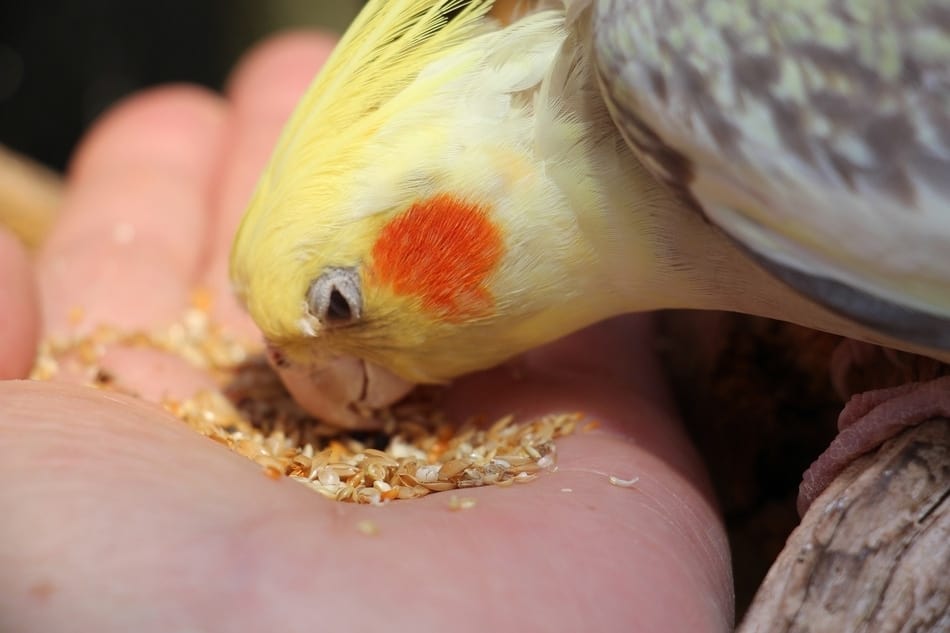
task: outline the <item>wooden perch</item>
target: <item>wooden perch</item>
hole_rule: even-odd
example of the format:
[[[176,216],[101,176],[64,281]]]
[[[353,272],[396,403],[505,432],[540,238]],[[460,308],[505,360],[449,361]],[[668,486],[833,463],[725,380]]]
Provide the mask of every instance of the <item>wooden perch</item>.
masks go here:
[[[738,633],[815,633],[831,631],[950,631],[950,436],[950,420],[937,419],[906,431],[886,444],[877,452],[855,462],[814,502],[767,575]]]
[[[62,187],[61,178],[50,170],[27,158],[13,152],[7,148],[0,146],[0,226],[5,227],[19,237],[29,247],[34,249],[41,243],[55,220],[59,208],[62,195]]]

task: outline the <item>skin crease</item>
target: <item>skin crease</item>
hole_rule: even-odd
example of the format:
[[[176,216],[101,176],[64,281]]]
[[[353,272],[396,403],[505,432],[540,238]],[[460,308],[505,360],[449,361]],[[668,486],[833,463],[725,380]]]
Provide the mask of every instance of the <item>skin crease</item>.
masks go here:
[[[457,416],[582,410],[601,422],[600,428],[559,441],[559,470],[527,485],[464,491],[478,502],[470,511],[449,512],[447,493],[376,509],[333,503],[288,480],[271,481],[258,467],[197,435],[153,404],[66,383],[0,382],[0,507],[7,508],[0,526],[0,631],[261,631],[280,623],[281,630],[420,630],[448,626],[454,632],[494,630],[732,631],[732,584],[726,539],[699,460],[682,432],[651,354],[649,320],[630,316],[606,323],[529,354],[508,366],[461,380],[448,395],[449,412]],[[86,312],[79,329],[103,320],[131,327],[159,325],[179,316],[195,284],[204,283],[214,291],[216,316],[237,335],[253,336],[253,328],[231,299],[225,274],[227,254],[238,218],[282,123],[333,42],[322,36],[298,33],[277,38],[253,50],[237,69],[224,99],[190,87],[162,88],[131,98],[104,118],[85,140],[71,168],[63,217],[35,265],[46,334],[67,331],[73,305]],[[0,303],[6,312],[2,337],[5,377],[24,375],[32,355],[36,307],[25,254],[7,237],[0,240]],[[125,383],[154,399],[165,393],[182,395],[209,380],[177,359],[131,350],[114,350],[107,361]],[[608,474],[640,480],[630,489],[609,485]],[[368,537],[355,528],[359,520],[372,519],[380,532]]]

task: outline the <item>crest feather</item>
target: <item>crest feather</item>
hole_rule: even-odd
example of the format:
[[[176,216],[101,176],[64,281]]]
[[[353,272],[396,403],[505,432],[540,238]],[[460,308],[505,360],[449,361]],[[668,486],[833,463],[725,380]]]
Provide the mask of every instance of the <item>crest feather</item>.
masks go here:
[[[296,144],[311,142],[318,137],[322,153],[333,152],[334,137],[344,136],[351,139],[363,130],[370,132],[378,127],[374,114],[413,80],[424,67],[444,56],[447,50],[470,39],[486,27],[485,17],[494,4],[494,0],[371,0],[353,22],[327,62],[307,91],[285,129],[274,155],[286,157],[294,152]]]

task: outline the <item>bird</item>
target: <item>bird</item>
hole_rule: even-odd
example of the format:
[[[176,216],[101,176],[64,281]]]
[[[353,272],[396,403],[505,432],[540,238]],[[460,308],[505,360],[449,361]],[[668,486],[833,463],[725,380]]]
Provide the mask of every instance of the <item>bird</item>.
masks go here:
[[[564,0],[537,2],[507,24],[491,18],[491,0],[369,0],[288,120],[234,239],[230,263],[231,285],[264,335],[270,360],[299,404],[327,421],[354,428],[369,424],[366,411],[396,401],[417,383],[445,383],[617,314],[665,309],[725,310],[772,318],[950,362],[950,5],[944,0],[818,0],[777,3],[760,0]],[[842,413],[839,438],[805,476],[806,504],[851,458],[880,444],[883,422],[872,410],[900,397],[900,423],[913,423],[929,412],[950,415],[950,381],[939,379],[895,392],[872,393]]]

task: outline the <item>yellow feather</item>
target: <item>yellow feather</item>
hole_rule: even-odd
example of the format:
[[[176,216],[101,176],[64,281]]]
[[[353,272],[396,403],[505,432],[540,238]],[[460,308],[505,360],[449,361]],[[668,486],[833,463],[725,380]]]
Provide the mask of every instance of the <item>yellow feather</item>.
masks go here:
[[[286,279],[286,272],[266,271],[269,255],[295,247],[288,243],[288,232],[295,236],[297,252],[287,254],[291,259],[304,260],[311,255],[304,246],[320,240],[307,240],[307,232],[317,236],[343,231],[349,221],[341,213],[335,213],[352,193],[347,188],[353,174],[366,164],[365,149],[367,140],[397,113],[413,106],[398,98],[426,67],[492,26],[486,16],[494,3],[490,0],[372,0],[359,14],[307,91],[285,127],[238,230],[231,256],[231,277],[237,294],[249,307],[263,329],[288,335],[284,314],[299,307],[288,305],[277,284],[286,285],[311,272],[301,266],[296,279]],[[264,276],[256,293],[249,297],[247,283],[253,275]],[[360,235],[351,235],[354,252],[365,244]],[[315,204],[322,212],[309,213]],[[297,216],[288,210],[299,209]]]
[[[320,140],[321,151],[332,151],[352,146],[352,138],[371,132],[386,120],[394,97],[427,66],[457,45],[467,41],[486,26],[484,18],[491,8],[493,1],[442,0],[434,2],[430,0],[391,1],[370,2],[353,23],[310,88],[290,121],[275,151],[276,156],[292,154],[296,145],[312,143],[315,138]]]

